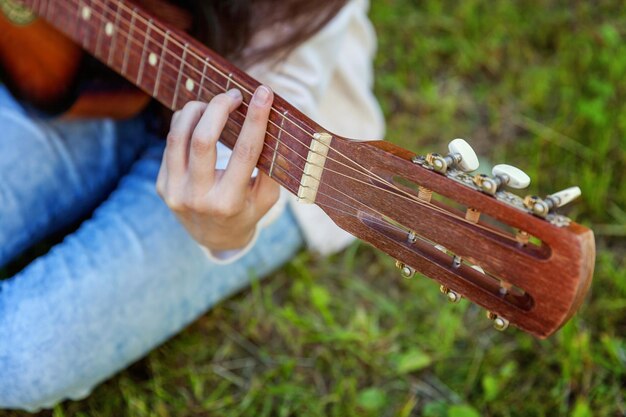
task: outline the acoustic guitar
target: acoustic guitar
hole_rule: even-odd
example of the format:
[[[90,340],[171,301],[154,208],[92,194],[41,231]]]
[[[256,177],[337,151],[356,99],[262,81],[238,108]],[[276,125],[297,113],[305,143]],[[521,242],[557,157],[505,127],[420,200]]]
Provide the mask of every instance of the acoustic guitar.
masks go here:
[[[447,153],[419,155],[384,141],[349,140],[330,132],[307,117],[280,97],[276,95],[266,134],[264,148],[257,166],[306,204],[317,204],[342,228],[395,258],[402,275],[408,278],[418,272],[438,282],[442,291],[450,301],[457,302],[464,297],[485,308],[495,327],[503,331],[510,324],[541,338],[552,335],[573,315],[582,302],[592,279],[595,255],[593,232],[558,213],[557,209],[579,195],[577,186],[545,197],[531,196],[520,197],[508,190],[525,188],[530,180],[520,169],[506,165],[497,165],[490,176],[471,174],[479,165],[472,148],[462,139],[452,140]],[[20,82],[23,95],[45,101],[46,92],[68,85],[73,80],[56,68],[84,49],[170,109],[177,110],[190,100],[208,101],[216,95],[236,86],[244,94],[243,104],[231,114],[221,140],[232,148],[240,131],[252,93],[259,83],[235,66],[183,32],[170,26],[127,0],[18,0],[0,0],[6,14],[19,24],[12,23],[13,48],[6,44],[8,18],[0,29],[0,63],[18,91]],[[38,49],[45,49],[49,56],[34,67],[26,64],[26,54],[37,55]],[[45,40],[33,42],[29,30],[46,30]],[[62,53],[53,47],[55,40],[71,48]]]

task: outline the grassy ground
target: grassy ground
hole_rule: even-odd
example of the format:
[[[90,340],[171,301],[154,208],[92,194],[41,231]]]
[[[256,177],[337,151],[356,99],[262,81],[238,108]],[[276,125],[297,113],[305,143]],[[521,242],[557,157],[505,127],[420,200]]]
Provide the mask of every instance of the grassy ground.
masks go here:
[[[360,244],[328,260],[314,259],[304,253],[272,277],[220,305],[174,339],[100,387],[84,402],[60,404],[49,416],[80,416],[418,416],[626,416],[626,261],[626,41],[626,8],[616,1],[572,2],[552,0],[516,2],[409,0],[374,0],[372,15],[380,37],[377,89],[389,122],[387,139],[418,151],[443,150],[449,138],[470,137],[489,161],[513,163],[524,168],[534,180],[532,190],[542,194],[578,183],[585,197],[572,207],[570,215],[597,231],[598,255],[594,285],[580,313],[554,337],[542,342],[512,329],[503,334],[492,331],[480,308],[465,302],[455,306],[445,303],[432,280],[402,280],[388,257]],[[0,412],[5,417],[22,414]]]

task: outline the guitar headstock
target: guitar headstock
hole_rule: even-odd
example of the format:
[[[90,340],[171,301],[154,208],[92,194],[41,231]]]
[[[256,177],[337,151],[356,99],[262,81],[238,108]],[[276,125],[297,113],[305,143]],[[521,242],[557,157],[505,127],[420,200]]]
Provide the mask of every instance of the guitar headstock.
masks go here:
[[[441,290],[451,302],[457,302],[464,297],[487,309],[487,315],[498,329],[503,330],[510,324],[539,337],[546,337],[558,330],[574,313],[582,301],[591,282],[595,256],[595,245],[592,231],[557,213],[556,209],[580,195],[580,189],[573,187],[543,198],[529,195],[521,197],[510,190],[526,188],[531,180],[523,171],[508,165],[495,165],[491,175],[472,174],[478,167],[478,160],[472,148],[462,138],[451,141],[448,154],[417,155],[387,142],[359,142],[333,137],[324,166],[316,201],[339,226],[397,259],[397,265],[405,277],[411,277],[418,271],[439,282]]]

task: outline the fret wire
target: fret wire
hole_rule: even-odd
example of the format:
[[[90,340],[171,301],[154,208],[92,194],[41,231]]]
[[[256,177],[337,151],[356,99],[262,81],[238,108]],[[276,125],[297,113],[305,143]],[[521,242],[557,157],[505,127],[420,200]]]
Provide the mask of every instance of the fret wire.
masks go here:
[[[377,175],[373,174],[368,170],[361,166],[362,165],[356,164],[360,168],[364,170],[361,174],[365,173],[367,175],[374,177],[378,177]],[[292,120],[293,119],[287,118],[291,123],[299,129],[306,133],[310,135],[310,132],[306,132],[302,126],[298,124],[297,124]],[[291,134],[292,133],[286,132],[295,139],[306,147],[308,146],[301,142]],[[216,68],[216,72],[223,76],[224,76],[224,73],[220,70]],[[344,158],[348,158],[346,156],[339,152],[335,152]],[[245,91],[249,93],[250,93],[245,87],[240,85],[241,88]],[[272,110],[276,111],[276,109],[272,107]],[[239,84],[235,82],[235,83],[239,85]],[[283,120],[284,122],[284,117]]]
[[[132,9],[131,17],[132,15],[125,47],[124,52],[122,70],[121,70],[123,75],[126,75],[129,56],[129,46],[130,42],[133,37],[132,34],[135,28],[135,22],[137,10],[136,7]]]
[[[296,151],[293,149],[287,146],[288,150],[289,149],[297,155],[302,159],[305,160],[305,158]],[[275,138],[268,132],[266,132],[266,136],[270,137],[271,138]],[[308,146],[297,140],[297,138],[293,138],[297,141],[306,147]],[[283,118],[283,124],[285,119],[290,120],[285,115]],[[360,174],[364,175],[368,175],[367,174],[366,172],[360,172]],[[289,160],[286,161],[293,164],[293,162]],[[353,179],[359,181],[355,178],[349,177]],[[280,132],[285,131],[283,128]],[[302,169],[298,167],[299,170],[303,170]],[[340,175],[344,175],[346,174],[342,174]],[[371,184],[367,184],[370,185],[371,187]],[[378,188],[380,187],[375,187]],[[405,198],[407,197],[402,197]]]
[[[306,130],[302,126],[291,119],[288,119],[289,122],[297,128],[312,138],[313,133]],[[213,68],[216,72],[226,78],[226,73],[212,64],[208,63],[211,68]],[[235,84],[239,87],[245,92],[252,94],[246,87],[240,84],[235,81]],[[199,53],[192,50],[191,52],[197,59],[202,59],[201,55],[197,55]],[[174,43],[178,42],[180,42],[174,38]],[[276,111],[280,115],[277,110],[272,107],[272,110]],[[293,137],[292,133],[289,135]],[[162,29],[160,33],[163,33]],[[177,43],[181,46],[183,46],[179,43]],[[142,19],[146,19],[142,17]],[[198,72],[200,71],[195,70]],[[112,0],[110,1],[116,1]],[[157,28],[158,30],[158,25]]]
[[[283,112],[283,117],[281,121],[280,126],[278,133],[276,145],[274,149],[270,170],[269,172],[269,176],[272,177],[272,175],[279,146],[280,146],[281,142],[281,138],[283,130],[284,120],[288,113],[288,109]]]
[[[82,34],[81,39],[81,44],[84,49],[88,50],[90,46],[89,40],[93,37],[92,29],[93,25],[92,20],[90,15],[88,19],[84,19],[82,9],[84,6],[86,9],[92,11],[93,7],[90,0],[81,0],[79,3],[79,7],[81,10],[80,14],[81,16],[81,22],[79,27],[82,27],[83,30],[78,33]],[[89,36],[85,36],[86,32]],[[82,2],[82,7],[80,6]]]
[[[147,45],[150,41],[155,42],[150,35],[150,31],[153,31],[156,26],[158,31],[158,27],[151,22],[148,23],[152,23],[148,28],[147,36],[144,40],[144,45]],[[225,73],[211,65],[209,60],[207,58],[207,65],[215,69],[217,74],[225,77]],[[294,137],[291,133],[287,133],[292,137],[299,143],[303,145],[306,149],[309,146]],[[209,80],[216,85],[220,91],[225,88],[211,79]],[[168,49],[164,50],[171,54],[176,58],[180,60],[180,57],[176,56],[173,52]],[[197,73],[200,72],[186,63],[184,64]],[[232,79],[232,73],[230,73],[229,81],[227,85],[230,86],[230,82]],[[284,126],[284,116],[279,113],[277,114],[282,118],[282,122]],[[142,56],[142,61],[144,61],[144,69],[145,67],[145,52]],[[280,129],[274,122],[270,120],[270,123],[274,125]],[[162,57],[164,52],[162,48],[161,55]],[[244,86],[244,91],[248,91]],[[276,108],[272,108],[272,110],[276,111]],[[172,66],[168,63],[167,63],[170,68]],[[143,76],[143,71],[141,71],[141,75]],[[144,52],[148,47],[144,48]],[[210,92],[215,95],[215,94]]]
[[[398,197],[438,211],[450,217],[459,218],[449,212],[439,208],[431,203],[427,203],[400,195]],[[356,178],[328,168],[320,167],[324,170],[335,173],[373,188],[390,193],[391,191]],[[334,187],[329,184],[325,183],[326,186],[343,195],[363,206],[369,209],[369,207],[360,201],[355,199],[351,196]],[[289,156],[285,154],[281,154],[287,162],[292,165],[297,172],[303,175],[307,175],[302,168],[295,164]],[[289,150],[295,154],[301,159],[306,162],[308,160],[295,150],[287,145],[283,145]],[[272,177],[281,183],[294,194],[297,193],[286,182],[276,177]],[[298,184],[301,182],[287,171],[285,168],[279,165],[278,167],[290,177]],[[267,131],[266,137],[276,140],[277,138]],[[333,199],[333,197],[321,191],[317,191],[321,194]],[[239,133],[229,128],[227,124],[227,130],[234,134]],[[231,119],[238,128],[242,128],[236,121]],[[271,146],[266,140],[263,145],[269,147]],[[267,159],[267,156],[262,153],[261,158]],[[350,207],[357,208],[346,203],[341,203]],[[367,173],[360,172],[361,175],[368,176]],[[503,235],[505,237],[511,239],[511,236]],[[373,212],[383,215],[375,210]],[[463,218],[459,219],[470,222]],[[410,195],[408,197],[414,197]]]
[[[297,182],[298,180],[287,172],[288,171],[284,171]],[[346,204],[347,203],[341,203],[343,204],[353,208],[355,208],[351,206]],[[272,135],[268,133],[268,136],[273,137]],[[283,170],[285,169],[283,167],[279,167]],[[302,170],[302,169],[296,166],[298,169]],[[298,154],[298,157],[299,155],[302,159],[302,156]],[[287,160],[287,162],[291,162],[293,164],[291,161]],[[360,204],[364,204],[362,203],[357,201]],[[336,190],[339,192],[341,192],[342,191]],[[325,193],[321,193],[322,195]],[[333,197],[328,196],[331,198]],[[287,186],[287,184],[284,185]],[[283,121],[284,123],[284,118]],[[332,186],[331,188],[333,188]],[[342,194],[344,194],[343,192]],[[297,155],[297,152],[296,153]],[[371,187],[371,184],[370,185]]]
[[[305,131],[304,130],[301,126],[295,123],[292,119],[288,118],[286,119],[289,120],[289,121],[301,130]],[[296,138],[294,137],[295,140],[303,144],[306,148],[308,146],[306,145],[305,145]],[[339,152],[335,152],[345,158],[347,158],[347,157]],[[367,172],[369,170],[366,170],[362,167],[359,164],[359,166]],[[293,135],[288,132],[287,132],[289,135],[293,137]],[[246,87],[242,87],[243,89],[247,91],[248,90],[244,88]],[[219,73],[222,71],[217,70],[218,74]],[[284,118],[286,117],[283,117],[283,121],[284,123]],[[273,107],[272,110],[275,110]]]
[[[74,33],[76,38],[81,38],[80,35],[80,22],[82,21],[81,16],[81,8],[82,10],[81,4],[83,0],[79,0],[78,5],[76,9],[76,13],[75,18],[77,23],[76,24]]]
[[[329,184],[325,183],[324,185],[356,202],[360,206],[359,211],[362,211],[362,208],[369,210],[382,216],[382,213],[372,209],[364,203],[345,193],[339,189]],[[365,185],[387,192],[391,192],[391,191],[357,179],[357,178],[323,167],[321,168],[333,172],[364,184]],[[293,166],[298,174],[307,175],[301,167],[297,166],[287,155],[282,154],[286,161]],[[348,203],[342,202],[328,194],[323,192],[323,190],[319,190],[318,194],[327,197],[353,209],[357,209],[357,206],[353,206]],[[430,208],[433,208],[451,217],[457,217],[442,209],[439,209],[435,206],[429,207],[429,204],[418,200],[416,201],[411,200],[411,201]],[[301,181],[295,177],[285,168],[279,165],[278,168],[289,177],[298,185]],[[272,177],[293,193],[296,194],[296,188],[291,188],[288,182],[277,177]],[[301,159],[305,159],[292,149],[285,145],[288,149],[297,154]],[[234,134],[238,133],[233,131],[227,125],[227,130]],[[267,157],[262,152],[260,159],[262,158],[267,159]],[[277,139],[271,135],[268,133],[269,138]],[[269,143],[264,142],[264,146],[269,146]],[[398,196],[401,198],[408,199],[403,196]],[[233,121],[238,127],[242,127],[239,125]]]
[[[204,84],[204,80],[205,78],[206,72],[210,58],[207,57],[203,66],[203,70],[202,72],[201,79],[196,100],[200,100],[201,95]]]
[[[103,12],[101,15],[103,18],[100,23],[100,24],[97,25],[97,35],[95,53],[96,56],[101,58],[101,52],[102,34],[102,30],[104,26],[106,23],[106,17],[107,19],[106,12],[106,4],[103,4],[104,7]]]
[[[147,24],[147,31],[145,34],[144,43],[142,53],[141,55],[140,66],[138,74],[138,82],[137,80],[138,85],[142,86],[142,82],[143,74],[145,63],[145,56],[147,51],[147,47],[148,41],[150,38],[150,34],[152,27],[153,23],[152,19],[150,19]]]
[[[150,35],[150,31],[153,31],[154,24],[147,27],[146,37],[144,40],[144,45],[146,45],[142,48],[142,52],[148,50],[147,46],[151,42],[156,42]],[[132,45],[133,43],[139,45],[139,39],[133,39],[129,37],[128,46]],[[222,92],[223,87],[214,80],[210,79],[211,82]],[[205,76],[201,82],[202,86],[202,90],[210,91],[204,85],[204,79],[209,78]],[[192,67],[185,61],[183,66],[186,66],[193,70],[197,73],[201,73]],[[205,60],[205,66],[204,70],[205,72],[207,67],[206,64],[210,64],[210,58],[206,56]],[[139,53],[142,57],[142,61],[146,62],[145,61],[145,53]],[[167,62],[165,63],[169,68],[174,69],[172,65]],[[124,30],[120,25],[120,29],[124,34]],[[123,18],[121,19],[125,22],[127,22],[127,19]],[[174,53],[170,50],[166,50],[171,54]],[[180,57],[173,55],[176,58],[180,60]],[[220,72],[218,72],[219,75],[224,75]],[[104,17],[100,14],[100,18]],[[142,76],[144,71],[141,71]],[[171,41],[171,37],[168,39]],[[130,51],[135,49],[129,49]],[[130,34],[129,32],[126,34]],[[145,62],[144,65],[145,68]]]
[[[164,52],[167,48],[168,40],[170,32],[168,29],[165,34],[164,44],[163,45],[161,49],[159,64],[157,72],[156,80],[154,88],[153,93],[152,95],[156,97],[157,95],[160,82],[161,75],[164,58],[164,56],[163,58]]]
[[[150,41],[154,42],[154,39],[151,38],[150,33],[156,27],[158,31],[158,27],[152,22],[148,22],[152,24],[148,26],[148,30],[146,36],[144,40],[144,45],[148,45]],[[218,75],[225,76],[225,73],[211,64],[207,58],[207,64],[215,70]],[[165,52],[172,54],[175,58],[179,59],[181,58],[172,53],[169,49],[165,49]],[[229,74],[228,82],[227,86],[229,87],[232,80],[232,73]],[[223,87],[218,84],[211,79],[209,80],[214,83],[220,91]],[[142,56],[143,68],[145,68],[145,51]],[[294,137],[294,139],[303,145],[303,146],[307,147],[309,146]],[[195,71],[195,72],[200,73],[199,71],[185,63],[185,65],[191,67],[189,68]],[[141,77],[143,77],[144,70],[140,71]],[[278,127],[274,122],[270,120],[270,123]],[[283,114],[277,113],[282,118],[284,118]],[[244,86],[243,91],[249,92]],[[164,52],[162,48],[161,55],[163,57]],[[276,111],[276,108],[272,108],[272,110]],[[143,51],[147,50],[146,46]],[[283,125],[284,127],[284,120],[282,120]],[[137,16],[141,18],[141,14]],[[293,137],[291,133],[288,134]],[[168,38],[168,41],[172,40]],[[162,68],[162,62],[160,66]],[[170,66],[169,64],[168,62],[168,66]],[[173,43],[175,42],[170,42]]]
[[[149,30],[144,43],[145,44],[147,45],[150,41],[155,41],[149,36],[149,32],[155,28],[155,26],[158,31],[158,27],[153,24],[148,27]],[[223,76],[226,74],[220,70],[221,69],[216,68],[207,61],[208,65],[215,69],[217,74]],[[229,75],[228,82],[227,86],[230,87],[230,84],[233,78],[231,72]],[[309,146],[294,137],[295,140],[300,143],[306,148]],[[172,53],[169,49],[165,49],[165,52],[168,52],[178,59],[180,59],[179,57]],[[141,57],[144,62],[144,68],[145,66],[145,54]],[[162,48],[161,54],[162,58],[164,55],[164,51]],[[162,66],[163,64],[161,62],[160,69],[160,73],[162,70]],[[244,86],[242,90],[249,92]],[[196,68],[189,67],[193,70],[194,70],[199,73],[200,72],[194,69]],[[275,122],[270,121],[270,122],[276,126]],[[276,109],[272,107],[272,110],[276,111]],[[283,124],[284,122],[284,116],[278,115],[283,117]],[[290,132],[289,135],[293,137],[293,136]],[[143,75],[143,70],[141,73],[142,77]],[[300,127],[301,130],[302,128],[298,125],[295,126]],[[287,120],[289,120],[293,123],[294,122],[289,119]],[[219,89],[223,88],[224,87],[219,87]],[[170,33],[166,33],[167,36]],[[170,41],[169,37],[167,40]],[[220,85],[216,83],[216,85],[218,85],[219,86]],[[139,17],[141,17],[140,14]],[[101,30],[101,25],[100,28]]]
[[[297,128],[306,134],[310,137],[312,137],[312,132],[307,131],[307,130],[293,120],[289,118],[288,121]],[[218,74],[225,78],[226,78],[226,72],[215,66],[208,61],[207,60],[207,64]],[[230,82],[231,80],[240,88],[245,92],[252,94],[246,87],[233,80],[232,79],[232,72],[228,82],[228,87],[230,87]],[[151,25],[150,29],[154,28],[156,32],[165,33],[151,19],[147,22]],[[203,58],[196,52],[191,49],[191,53],[196,57],[200,59]],[[182,44],[174,38],[172,43],[182,46]],[[174,53],[169,50],[165,51],[179,59]],[[138,14],[138,17],[146,22],[146,18]],[[282,116],[273,106],[271,110],[276,111],[279,116]],[[155,41],[148,37],[147,40],[150,41]],[[194,68],[191,69],[199,73],[201,73]],[[289,135],[295,138],[290,132]],[[271,123],[275,125],[272,121]]]
[[[118,29],[120,12],[120,4],[124,4],[121,0],[117,5],[113,27],[113,31],[111,35],[111,42],[109,45],[109,53],[107,59],[107,64],[111,67],[111,59],[115,49]]]
[[[171,107],[175,109],[176,107],[179,91],[181,78],[182,78],[183,67],[187,53],[188,45],[188,43],[185,43],[185,44],[182,57],[179,68],[174,95],[173,99],[172,100],[172,105]]]

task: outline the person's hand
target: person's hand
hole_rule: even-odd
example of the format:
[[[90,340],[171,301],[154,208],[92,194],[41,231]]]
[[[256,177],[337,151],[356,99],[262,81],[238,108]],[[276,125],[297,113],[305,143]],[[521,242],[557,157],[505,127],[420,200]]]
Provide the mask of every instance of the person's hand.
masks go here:
[[[242,102],[240,90],[232,90],[216,96],[207,104],[199,102],[189,102],[173,116],[161,167],[157,181],[157,191],[193,238],[211,251],[222,251],[242,248],[253,238],[257,223],[279,198],[279,185],[261,172],[252,181],[251,176],[262,150],[270,111],[274,96],[269,88],[261,86],[256,91],[249,105],[248,112],[226,170],[216,170],[216,144],[221,135],[230,112],[234,111]]]

